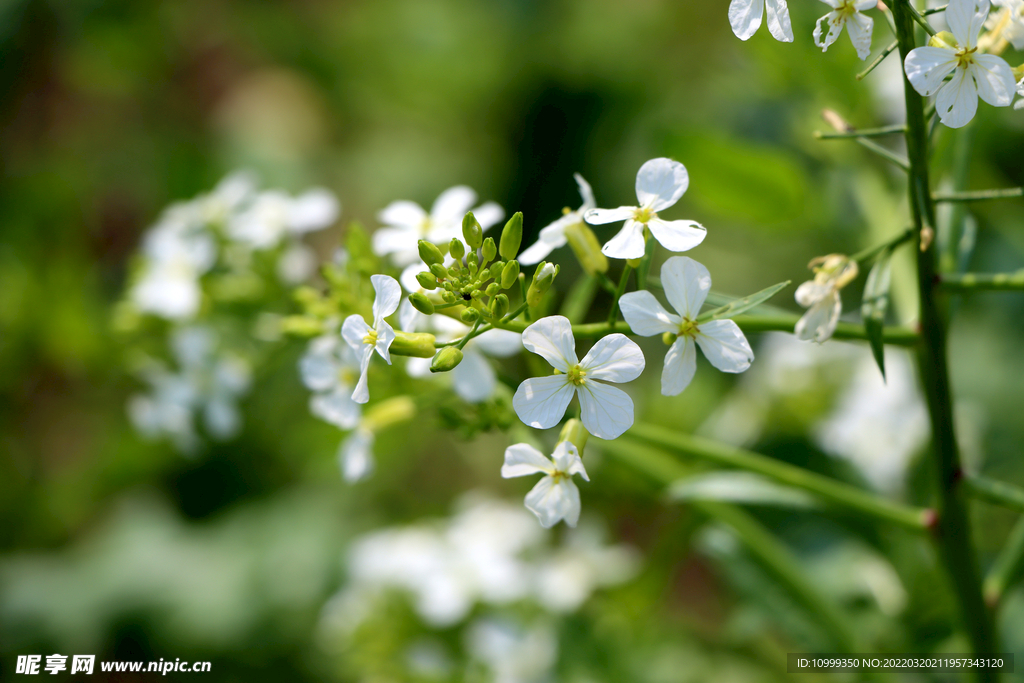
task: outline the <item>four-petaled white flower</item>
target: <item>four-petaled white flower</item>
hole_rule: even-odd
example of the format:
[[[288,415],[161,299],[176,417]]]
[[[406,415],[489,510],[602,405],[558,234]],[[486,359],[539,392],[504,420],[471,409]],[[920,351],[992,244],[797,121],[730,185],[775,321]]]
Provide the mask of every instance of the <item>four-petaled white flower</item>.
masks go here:
[[[1024,0],[991,0],[994,6],[1001,8],[999,12],[993,12],[986,23],[986,28],[1008,41],[1018,50],[1024,50]]]
[[[384,319],[397,311],[401,297],[401,287],[395,279],[389,276],[377,274],[370,277],[376,294],[373,306],[374,327],[367,325],[362,316],[355,313],[346,318],[342,326],[342,336],[359,358],[360,376],[351,398],[358,403],[366,403],[369,399],[367,380],[368,367],[374,350],[391,365],[389,349],[395,337],[394,330]]]
[[[579,396],[582,422],[590,433],[602,439],[615,439],[633,425],[633,404],[626,392],[595,380],[619,383],[629,382],[640,375],[645,365],[643,354],[637,345],[622,334],[612,334],[599,339],[582,361],[578,361],[570,321],[563,316],[550,316],[535,322],[524,331],[522,341],[526,349],[541,356],[555,368],[557,373],[551,376],[528,379],[521,383],[513,398],[513,408],[524,423],[535,428],[546,429],[555,426],[563,416],[575,393]]]
[[[822,343],[831,337],[837,326],[842,307],[840,291],[843,287],[857,277],[859,270],[856,262],[839,253],[813,259],[808,266],[815,271],[815,280],[803,282],[795,291],[795,300],[802,306],[809,309],[800,319],[795,326],[795,334],[799,340],[811,340]]]
[[[792,42],[794,38],[786,0],[732,0],[729,9],[729,20],[735,35],[745,41],[752,37],[761,25],[763,15],[767,7],[768,29],[773,37],[782,42]]]
[[[562,217],[540,230],[538,241],[524,251],[519,255],[518,260],[522,265],[534,265],[542,260],[555,249],[565,245],[568,241],[565,230],[570,226],[583,222],[585,213],[591,209],[597,208],[591,185],[577,172],[574,176],[584,203],[575,211],[570,211],[566,209]]]
[[[739,373],[749,368],[753,358],[753,352],[743,333],[734,321],[725,319],[714,320],[697,324],[696,319],[711,287],[710,273],[703,265],[687,257],[674,257],[667,260],[661,271],[661,280],[666,296],[679,315],[669,313],[650,292],[643,290],[626,294],[621,297],[619,304],[622,315],[635,333],[641,336],[663,335],[667,333],[676,337],[665,357],[662,379],[662,394],[667,396],[678,395],[689,385],[696,371],[696,346],[700,346],[705,356],[715,367],[724,372]]]
[[[525,497],[525,506],[537,516],[543,527],[550,528],[563,518],[568,526],[575,527],[579,519],[581,506],[579,491],[572,478],[575,473],[590,481],[575,445],[568,441],[562,441],[556,447],[551,459],[524,442],[506,448],[504,465],[501,470],[502,477],[511,478],[541,473],[545,475]]]
[[[1012,70],[1005,60],[995,55],[978,53],[978,37],[989,11],[989,0],[951,0],[944,14],[957,46],[927,46],[913,49],[904,61],[908,80],[922,96],[936,95],[936,110],[943,124],[952,128],[962,127],[972,120],[977,110],[978,97],[994,106],[1010,106],[1016,85]],[[952,73],[952,79],[945,80]]]
[[[304,385],[315,393],[310,400],[310,411],[317,417],[342,429],[353,429],[358,425],[361,414],[361,406],[352,399],[352,390],[359,373],[358,363],[351,348],[335,335],[325,335],[312,341],[307,352],[300,360],[300,372]]]
[[[443,192],[435,201],[429,214],[415,202],[403,200],[391,203],[378,214],[378,219],[385,225],[373,233],[373,250],[379,256],[390,255],[396,265],[405,266],[418,261],[418,240],[424,239],[438,245],[445,245],[454,237],[460,236],[463,217],[471,209],[477,198],[476,192],[467,186],[455,186]],[[485,231],[504,217],[504,209],[494,202],[488,202],[472,210],[478,222]]]
[[[633,207],[625,206],[614,209],[591,209],[585,213],[585,221],[592,224],[603,224],[625,220],[623,227],[617,235],[604,245],[602,252],[612,258],[631,259],[643,257],[645,249],[644,227],[648,228],[654,238],[670,251],[679,252],[688,250],[700,244],[706,235],[706,229],[695,222],[687,220],[666,221],[658,217],[658,212],[674,205],[687,190],[689,182],[687,170],[681,163],[665,158],[657,158],[648,161],[641,166],[636,179],[636,190],[639,206]]]
[[[836,41],[845,26],[859,57],[864,61],[869,56],[871,48],[873,20],[861,13],[877,6],[877,0],[820,0],[834,9],[818,20],[813,33],[815,43],[825,51]],[[823,23],[827,23],[829,29],[822,38]]]

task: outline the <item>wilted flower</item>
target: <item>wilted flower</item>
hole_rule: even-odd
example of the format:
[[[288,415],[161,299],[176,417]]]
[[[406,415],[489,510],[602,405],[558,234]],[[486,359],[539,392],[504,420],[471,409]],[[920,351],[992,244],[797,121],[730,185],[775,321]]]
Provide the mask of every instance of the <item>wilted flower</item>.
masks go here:
[[[360,376],[351,397],[356,403],[365,403],[370,399],[367,382],[368,367],[374,350],[391,365],[389,349],[395,338],[394,329],[384,320],[398,309],[401,296],[401,287],[395,279],[389,276],[377,274],[370,277],[376,294],[373,306],[373,327],[368,326],[362,316],[354,314],[346,318],[342,326],[342,336],[359,358]]]
[[[581,508],[579,491],[572,479],[574,474],[580,474],[586,481],[590,481],[575,444],[563,440],[557,445],[551,458],[544,456],[541,452],[525,443],[517,444],[506,448],[504,465],[501,470],[502,477],[509,478],[532,475],[538,473],[545,474],[525,497],[525,506],[536,515],[543,527],[550,528],[563,518],[568,526],[575,527],[579,519]]]
[[[859,270],[856,262],[841,254],[832,254],[813,259],[808,267],[815,271],[814,280],[802,283],[795,292],[795,300],[802,306],[809,309],[800,319],[795,326],[795,335],[802,340],[811,340],[822,343],[831,337],[837,326],[842,306],[840,290],[857,277]]]
[[[862,12],[877,6],[877,0],[820,0],[834,9],[818,20],[813,33],[815,43],[825,51],[836,41],[845,26],[859,57],[863,60],[869,56],[871,48],[873,21],[870,17],[864,16]],[[829,29],[822,38],[823,23],[827,23]]]
[[[763,14],[767,8],[768,29],[773,37],[782,42],[792,42],[794,38],[786,0],[732,0],[729,9],[729,20],[734,34],[742,40],[747,40],[753,36],[761,25]]]

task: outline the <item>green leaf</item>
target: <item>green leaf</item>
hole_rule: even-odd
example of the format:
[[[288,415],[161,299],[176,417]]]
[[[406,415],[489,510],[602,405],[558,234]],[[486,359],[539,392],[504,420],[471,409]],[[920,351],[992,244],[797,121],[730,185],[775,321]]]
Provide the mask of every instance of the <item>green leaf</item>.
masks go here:
[[[789,285],[791,281],[786,281],[767,288],[747,297],[733,301],[725,305],[702,314],[697,319],[698,323],[736,316],[768,300],[778,292]]]
[[[867,277],[863,293],[861,312],[864,325],[872,352],[884,379],[885,375],[883,334],[885,317],[888,308],[891,277],[891,264],[892,248],[883,251],[878,257]]]
[[[678,501],[710,501],[746,504],[804,508],[816,507],[818,502],[810,495],[797,489],[778,484],[760,475],[751,472],[735,471],[717,471],[692,476],[675,482],[669,486],[669,498]]]

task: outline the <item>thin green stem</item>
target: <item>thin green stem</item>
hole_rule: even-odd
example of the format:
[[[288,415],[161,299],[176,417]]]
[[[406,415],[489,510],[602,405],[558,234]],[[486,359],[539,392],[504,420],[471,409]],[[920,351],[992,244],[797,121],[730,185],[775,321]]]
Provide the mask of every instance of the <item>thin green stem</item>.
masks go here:
[[[936,248],[917,249],[920,319],[922,343],[917,346],[918,365],[931,421],[939,500],[935,539],[951,582],[973,651],[980,654],[997,652],[994,623],[981,595],[980,578],[963,491],[960,460],[952,413],[952,401],[947,360],[945,312],[936,298]],[[933,233],[936,224],[934,204],[931,198],[928,164],[929,156],[928,134],[923,99],[903,74],[908,130],[906,137],[909,162],[909,199],[919,245],[923,234]],[[930,29],[908,0],[893,0],[892,7],[902,61],[915,49],[914,21]],[[999,675],[991,670],[977,670],[978,680],[995,681]]]
[[[987,604],[993,609],[997,608],[1006,592],[1020,576],[1024,568],[1024,517],[1021,517],[1012,530],[1003,548],[997,557],[985,578],[983,585],[983,593]]]
[[[946,11],[948,5],[944,5],[935,8],[927,9],[922,12],[923,16],[928,16]]]
[[[910,162],[904,157],[880,145],[869,139],[862,137],[855,137],[856,141],[864,147],[906,171],[910,170]]]
[[[1016,187],[1012,188],[1005,188],[970,191],[966,191],[939,193],[933,194],[933,202],[971,202],[1004,199],[1024,197],[1024,187]]]
[[[912,19],[916,22],[931,36],[935,36],[937,33],[935,30],[920,12],[916,9],[912,3],[907,0],[906,6]],[[899,4],[900,0],[896,0],[897,4]],[[895,14],[896,10],[894,10],[894,20],[895,18]],[[899,27],[896,28],[899,32]]]
[[[825,501],[855,510],[863,514],[916,531],[926,530],[934,517],[933,511],[898,504],[860,489],[799,467],[756,453],[736,448],[719,442],[653,425],[640,423],[633,426],[629,432],[630,437],[643,440],[674,451],[720,465],[755,472],[785,484],[810,492]]]
[[[906,132],[906,126],[902,124],[866,129],[855,129],[850,131],[838,132],[829,132],[815,131],[812,135],[817,139],[824,140],[857,138],[864,137],[878,137],[896,134],[901,134]]]
[[[837,605],[820,592],[808,579],[797,557],[750,514],[735,506],[711,501],[691,501],[689,505],[701,513],[728,526],[752,555],[808,612],[810,616],[818,621],[842,652],[857,652],[857,639],[849,626],[849,622]],[[619,440],[602,443],[602,452],[641,472],[662,486],[667,486],[689,474],[688,470],[677,461],[659,450],[636,443],[627,444]]]
[[[987,274],[979,273],[945,274],[941,275],[938,284],[945,290],[961,292],[978,290],[1013,291],[1019,291],[1024,290],[1024,268],[1013,273],[993,273]]]
[[[610,308],[606,327],[610,329],[615,326],[618,313],[618,301],[624,293],[627,285],[630,273],[632,269],[628,264],[624,264],[623,271]]]
[[[1024,512],[1024,488],[1011,484],[994,480],[979,476],[969,476],[964,479],[964,487],[970,496],[1004,507],[1020,512]]]
[[[858,262],[858,264],[865,262],[882,252],[900,245],[913,239],[915,235],[913,228],[908,228],[902,233],[884,243],[866,249],[856,253],[849,258],[852,260]]]
[[[871,62],[865,70],[856,75],[856,80],[860,81],[872,72],[876,68],[894,51],[898,48],[898,42],[895,41],[889,45]]]
[[[456,344],[456,348],[461,349],[473,338],[478,335],[478,330],[482,322],[482,318],[477,318],[472,327],[469,333],[468,333]]]
[[[603,272],[600,272],[595,275],[602,287],[610,293],[614,295],[617,290],[616,285],[608,278],[607,274]]]

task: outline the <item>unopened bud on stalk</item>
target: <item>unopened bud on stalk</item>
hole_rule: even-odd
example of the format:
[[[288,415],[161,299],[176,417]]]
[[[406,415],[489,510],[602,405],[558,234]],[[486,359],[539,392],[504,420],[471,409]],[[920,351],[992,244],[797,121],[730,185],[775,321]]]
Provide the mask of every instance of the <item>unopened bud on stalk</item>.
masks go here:
[[[447,269],[441,264],[433,264],[429,266],[430,273],[434,275],[438,279],[444,279],[448,277],[449,273]]]
[[[506,260],[513,260],[517,255],[522,242],[523,220],[523,214],[520,212],[516,212],[505,225],[501,235],[499,247],[499,252],[502,258]]]
[[[483,239],[483,232],[482,228],[472,212],[468,212],[465,216],[462,223],[462,231],[466,244],[470,249],[474,250],[481,247]]]
[[[527,303],[530,307],[534,307],[538,306],[543,296],[549,289],[560,268],[550,263],[542,262],[535,272],[533,280],[527,292]]]
[[[501,278],[501,285],[502,289],[510,289],[516,282],[520,273],[520,266],[518,261],[512,260],[507,262],[502,271]]]
[[[492,297],[496,295],[500,290],[500,286],[496,283],[491,282],[486,288],[485,292],[487,296]]]
[[[428,358],[434,356],[435,346],[435,335],[427,333],[409,333],[396,330],[394,339],[389,349],[391,354],[401,356]]]
[[[954,35],[948,31],[941,31],[929,39],[928,46],[950,49],[956,49],[958,44]]]
[[[430,242],[425,240],[418,240],[418,253],[423,262],[428,266],[435,264],[443,264],[444,259],[443,255],[437,246]]]
[[[583,425],[578,419],[570,419],[563,427],[560,433],[559,442],[567,441],[573,444],[576,448],[581,458],[583,457],[585,446],[589,437],[589,433]]]
[[[426,290],[434,290],[437,286],[437,279],[435,275],[429,272],[421,272],[416,275],[417,283]]]
[[[509,300],[506,294],[498,294],[491,303],[491,310],[494,317],[499,319],[504,317],[509,312]]]
[[[430,372],[435,373],[452,371],[463,360],[463,351],[453,346],[446,346],[439,351],[434,356],[430,365]]]
[[[492,237],[487,237],[483,242],[482,251],[483,263],[488,263],[494,259],[497,254],[497,247]]]
[[[461,241],[453,237],[449,245],[449,254],[457,261],[461,261],[466,252],[465,247]]]
[[[463,310],[460,315],[460,319],[467,324],[473,324],[480,318],[480,312],[475,308],[470,307]]]
[[[583,221],[566,227],[564,235],[585,272],[590,275],[607,272],[609,266],[607,258],[602,252],[600,243],[591,229]]]
[[[360,428],[373,433],[392,425],[413,419],[416,415],[416,405],[410,396],[398,396],[380,402],[368,409],[364,414]]]
[[[418,311],[426,315],[432,315],[435,311],[434,304],[423,294],[419,292],[409,295],[409,303]]]

